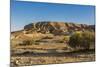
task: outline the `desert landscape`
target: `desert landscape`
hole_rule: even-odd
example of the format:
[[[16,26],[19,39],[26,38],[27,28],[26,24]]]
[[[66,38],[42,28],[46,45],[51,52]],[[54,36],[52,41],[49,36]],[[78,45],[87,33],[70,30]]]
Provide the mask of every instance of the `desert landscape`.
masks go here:
[[[25,25],[23,29],[21,30],[11,32],[11,67],[24,66],[36,65],[49,64],[67,63],[72,62],[70,63],[76,62],[80,62],[95,61],[95,25],[79,24],[68,22],[56,22],[46,21],[42,21],[40,22],[35,22]]]

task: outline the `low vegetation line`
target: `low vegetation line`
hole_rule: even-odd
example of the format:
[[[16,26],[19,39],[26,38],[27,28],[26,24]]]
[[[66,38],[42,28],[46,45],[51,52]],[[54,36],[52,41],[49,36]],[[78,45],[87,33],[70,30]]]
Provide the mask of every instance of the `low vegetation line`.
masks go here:
[[[74,56],[80,54],[92,54],[96,51],[93,49],[89,49],[91,50],[82,50],[69,52],[56,53],[38,53],[30,52],[26,52],[19,54],[12,54],[12,56],[72,56],[73,55]]]

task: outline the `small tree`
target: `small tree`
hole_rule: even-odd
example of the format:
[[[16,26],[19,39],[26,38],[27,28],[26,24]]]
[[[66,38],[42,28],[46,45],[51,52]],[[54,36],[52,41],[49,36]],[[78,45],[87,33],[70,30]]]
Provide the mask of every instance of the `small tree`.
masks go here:
[[[95,41],[95,37],[94,32],[84,31],[86,32],[78,32],[77,34],[77,32],[73,34],[70,38],[69,43],[70,46],[74,48],[85,49],[89,49],[90,47],[90,45],[94,45]]]

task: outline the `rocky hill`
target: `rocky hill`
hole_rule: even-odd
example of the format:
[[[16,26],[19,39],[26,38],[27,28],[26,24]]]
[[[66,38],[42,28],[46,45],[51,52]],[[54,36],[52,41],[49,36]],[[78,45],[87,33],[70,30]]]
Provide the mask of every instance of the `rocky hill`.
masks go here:
[[[86,30],[93,31],[95,30],[95,26],[93,25],[79,24],[74,23],[60,22],[38,22],[36,23],[31,23],[25,26],[24,27],[24,31],[26,31],[26,33],[38,32],[42,33],[46,34],[44,33],[48,33],[57,34],[55,35],[60,34],[68,34],[68,32],[78,31],[82,31]]]

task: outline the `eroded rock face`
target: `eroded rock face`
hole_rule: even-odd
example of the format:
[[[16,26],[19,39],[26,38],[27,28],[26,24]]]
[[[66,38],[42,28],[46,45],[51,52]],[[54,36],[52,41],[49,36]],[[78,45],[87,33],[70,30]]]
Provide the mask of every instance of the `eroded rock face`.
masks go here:
[[[78,31],[91,30],[95,30],[93,28],[94,26],[91,27],[91,26],[84,24],[77,24],[73,23],[61,22],[39,22],[35,23],[32,23],[25,26],[24,25],[24,30],[28,32],[27,33],[35,32],[46,33],[58,34],[62,34],[67,33],[73,31]]]

